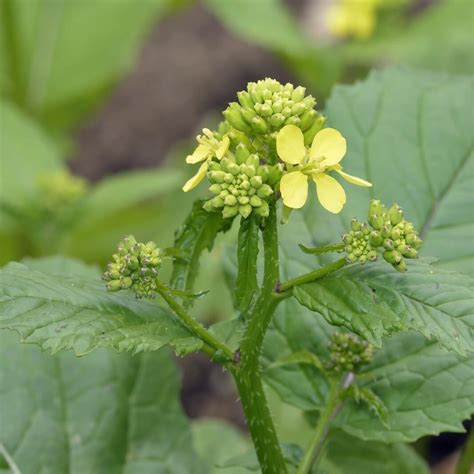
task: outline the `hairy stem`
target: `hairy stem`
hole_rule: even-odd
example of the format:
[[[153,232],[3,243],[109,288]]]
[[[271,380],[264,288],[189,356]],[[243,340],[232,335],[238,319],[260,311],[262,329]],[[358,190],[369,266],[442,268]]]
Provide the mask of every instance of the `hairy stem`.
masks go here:
[[[334,419],[342,408],[342,404],[340,396],[342,391],[348,388],[354,382],[354,373],[348,373],[341,382],[335,379],[331,380],[330,391],[326,405],[320,414],[313,436],[310,441],[296,473],[297,474],[308,474],[318,464],[321,459],[323,451],[327,441],[331,424]]]
[[[219,356],[219,352],[226,359],[230,362],[234,360],[234,353],[231,348],[223,343],[214,336],[203,326],[191,316],[187,312],[177,301],[174,297],[170,295],[165,286],[157,284],[157,291],[166,302],[180,320],[199,338],[204,342],[203,351],[209,354],[211,358],[215,358]]]
[[[270,216],[266,219],[263,231],[264,251],[264,277],[260,295],[256,303],[241,343],[241,366],[233,371],[245,414],[261,468],[263,474],[283,474],[287,472],[284,459],[265,395],[259,363],[259,358],[265,334],[272,317],[280,299],[274,297],[273,290],[279,278],[278,239],[277,232],[276,205],[273,201],[270,206]]]
[[[319,279],[347,265],[347,262],[345,258],[341,259],[337,261],[326,265],[314,271],[310,272],[277,285],[275,289],[277,293],[282,293],[291,290],[293,287],[305,284]]]

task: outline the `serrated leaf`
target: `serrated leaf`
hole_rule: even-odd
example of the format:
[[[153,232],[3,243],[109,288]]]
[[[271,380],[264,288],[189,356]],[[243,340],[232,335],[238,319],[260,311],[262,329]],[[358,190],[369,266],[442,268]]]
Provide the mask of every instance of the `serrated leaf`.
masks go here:
[[[257,276],[257,260],[259,248],[259,218],[253,214],[246,219],[241,219],[241,221],[238,235],[237,248],[238,271],[236,280],[235,295],[238,308],[244,311],[248,308],[258,289]]]
[[[382,337],[401,330],[414,329],[428,338],[435,338],[444,346],[465,355],[466,351],[474,351],[474,280],[466,276],[436,268],[423,261],[415,261],[410,263],[407,274],[400,274],[384,262],[364,266],[354,265],[345,268],[321,280],[294,289],[295,298],[307,308],[320,314],[332,325],[344,327],[366,339],[371,343],[380,347],[382,343]]]
[[[362,402],[366,404],[380,419],[387,429],[390,428],[388,420],[388,415],[387,410],[384,404],[380,398],[370,389],[366,387],[361,387],[357,384],[353,384],[344,391],[342,395],[344,399],[348,398],[352,398],[358,403]]]
[[[44,350],[50,349],[53,353],[63,349],[71,349],[79,356],[101,347],[108,347],[120,351],[140,352],[157,350],[168,344],[174,347],[177,353],[181,354],[199,350],[202,344],[174,315],[157,303],[137,299],[131,294],[125,292],[111,293],[106,291],[104,283],[99,276],[85,276],[81,274],[72,277],[57,273],[55,265],[51,274],[45,271],[35,271],[22,264],[12,263],[0,270],[0,329],[13,329],[20,333],[23,342],[39,344]]]
[[[0,404],[2,408],[0,439],[22,474],[82,474],[86,473],[105,474],[155,474],[159,472],[174,474],[208,474],[206,468],[193,450],[189,424],[179,404],[179,376],[173,362],[165,351],[132,356],[100,350],[79,359],[69,352],[52,356],[33,346],[19,345],[16,334],[0,331]]]
[[[204,250],[212,250],[215,238],[220,231],[227,230],[230,226],[232,221],[224,219],[220,212],[208,212],[202,208],[204,200],[197,200],[194,204],[191,212],[182,226],[176,233],[174,247],[180,251],[180,257],[175,259],[173,266],[173,271],[170,284],[174,289],[193,291],[194,284],[199,268],[199,259]]]

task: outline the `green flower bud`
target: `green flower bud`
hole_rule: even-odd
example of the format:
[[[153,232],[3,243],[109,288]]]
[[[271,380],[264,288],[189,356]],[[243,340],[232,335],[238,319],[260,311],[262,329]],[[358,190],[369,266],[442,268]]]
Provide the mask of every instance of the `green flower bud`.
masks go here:
[[[107,283],[106,287],[108,291],[118,291],[122,289],[122,284],[121,280],[115,279],[116,280],[111,280]]]
[[[344,234],[342,237],[342,241],[346,244],[351,244],[353,242],[353,238],[351,234]]]
[[[389,224],[385,224],[382,226],[381,233],[382,237],[385,238],[385,239],[390,237],[391,235],[392,226]]]
[[[272,126],[272,127],[276,129],[281,127],[284,123],[286,118],[285,117],[284,115],[278,112],[279,113],[274,113],[270,118],[270,123]]]
[[[265,218],[269,216],[269,205],[266,201],[262,201],[262,203],[260,207],[256,208],[256,213],[262,217]]]
[[[244,144],[240,143],[236,146],[236,151],[235,155],[237,164],[241,164],[245,163],[250,154],[249,150],[248,149]]]
[[[398,205],[394,204],[388,211],[388,216],[392,225],[396,225],[403,221],[404,217],[404,214],[402,210]]]
[[[388,263],[395,264],[399,263],[402,259],[402,255],[396,250],[388,250],[383,253],[383,257]]]
[[[218,209],[223,207],[224,205],[224,201],[218,195],[211,200],[211,204],[213,208]]]
[[[239,103],[240,103],[242,107],[249,109],[253,109],[254,105],[254,103],[249,93],[245,91],[239,91],[237,94]]]
[[[240,213],[243,218],[247,218],[249,216],[252,211],[252,209],[251,205],[247,204],[245,205],[243,205],[239,206],[238,212]]]
[[[263,183],[263,181],[262,177],[257,175],[250,178],[250,185],[257,189],[261,187]]]
[[[252,125],[252,121],[256,116],[257,118],[257,113],[252,109],[242,109],[241,113],[245,121],[250,125]]]
[[[378,256],[377,252],[374,250],[372,250],[367,253],[367,260],[371,262],[375,262],[377,260]]]
[[[219,194],[220,193],[222,188],[221,187],[219,184],[215,183],[216,184],[212,184],[209,188],[209,191],[215,194]]]
[[[227,206],[232,206],[230,207],[237,205],[237,199],[236,197],[232,195],[228,195],[224,200],[224,204]]]
[[[388,250],[393,250],[394,248],[394,244],[393,240],[386,238],[388,239],[384,239],[383,243],[383,247]]]
[[[239,210],[238,206],[224,206],[223,210],[223,214],[222,212],[224,218],[231,218],[237,215],[239,211]]]
[[[361,227],[361,223],[355,218],[351,220],[351,227],[353,231],[359,231]]]
[[[272,188],[269,185],[265,184],[263,184],[257,191],[258,198],[259,197],[263,199],[267,198],[274,193],[273,192]]]
[[[250,200],[248,196],[240,196],[238,199],[239,204],[244,205],[248,204]]]
[[[296,116],[292,115],[286,119],[285,124],[286,125],[292,125],[299,126],[300,124],[300,118]]]
[[[376,230],[374,230],[368,235],[370,236],[369,238],[370,244],[374,247],[379,247],[382,245],[383,241],[383,239],[380,232]]]
[[[255,195],[251,197],[249,202],[252,207],[258,207],[262,206],[262,199]]]
[[[225,118],[230,125],[236,129],[245,133],[250,133],[252,129],[244,120],[242,114],[241,114],[239,105],[236,103],[231,103],[227,109],[223,113]]]
[[[211,181],[212,182],[219,184],[223,183],[225,178],[226,173],[224,171],[216,170],[217,171],[212,171],[208,174],[209,178]]]
[[[318,117],[313,123],[304,133],[304,141],[305,145],[309,146],[312,142],[316,133],[318,133],[323,127],[325,122],[325,118],[322,116],[318,116]]]
[[[265,121],[262,117],[257,116],[252,119],[252,120],[251,124],[253,129],[256,133],[263,134],[267,133],[268,131],[267,123]]]
[[[407,266],[405,262],[406,261],[401,260],[401,261],[395,264],[393,264],[393,266],[397,271],[401,273],[405,273],[407,270]]]
[[[370,344],[353,334],[347,333],[333,333],[329,346],[330,356],[330,360],[327,365],[328,370],[337,373],[358,372],[361,367],[370,363],[373,358],[373,348]]]

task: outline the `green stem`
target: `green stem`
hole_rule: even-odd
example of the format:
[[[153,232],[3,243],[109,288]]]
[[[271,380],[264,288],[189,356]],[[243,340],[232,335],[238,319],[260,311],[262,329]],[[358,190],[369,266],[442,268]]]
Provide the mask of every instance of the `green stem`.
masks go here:
[[[241,362],[239,367],[233,371],[242,404],[260,465],[263,474],[283,474],[287,472],[284,459],[265,395],[259,363],[259,358],[265,334],[272,317],[280,299],[274,297],[273,289],[279,278],[278,238],[277,231],[276,205],[273,201],[270,206],[270,216],[266,219],[263,231],[264,251],[264,277],[261,292],[253,311],[241,343]]]
[[[302,244],[299,244],[300,249],[305,253],[315,255],[320,255],[325,253],[334,252],[338,252],[344,249],[345,245],[346,244],[340,243],[335,243],[337,244],[332,244],[325,246],[318,247],[312,248],[307,247]]]
[[[166,302],[180,320],[199,338],[204,342],[203,351],[209,354],[214,359],[220,352],[229,361],[234,361],[234,353],[231,348],[223,343],[214,336],[197,321],[191,316],[187,312],[176,300],[173,296],[170,295],[165,286],[157,284],[157,291]]]
[[[302,285],[314,281],[323,277],[347,265],[347,262],[345,258],[343,258],[337,261],[326,265],[314,271],[286,281],[286,282],[279,284],[276,288],[277,293],[282,293],[291,290],[293,287]]]
[[[470,474],[474,468],[474,425],[472,425],[471,430],[469,434],[463,449],[456,468],[456,474]]]
[[[328,399],[324,408],[321,412],[312,438],[309,443],[298,468],[295,474],[308,474],[319,462],[326,443],[332,421],[338,413],[341,408],[342,404],[340,400],[341,389],[347,388],[353,381],[353,374],[349,373],[341,384],[338,380],[332,379]]]

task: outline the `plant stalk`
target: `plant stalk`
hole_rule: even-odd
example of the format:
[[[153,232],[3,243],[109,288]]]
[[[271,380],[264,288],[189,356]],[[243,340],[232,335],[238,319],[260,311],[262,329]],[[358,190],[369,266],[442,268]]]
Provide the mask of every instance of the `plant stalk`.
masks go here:
[[[307,254],[316,255],[320,255],[325,253],[334,252],[339,252],[344,249],[345,245],[346,244],[340,243],[335,243],[337,244],[332,244],[324,246],[312,248],[307,247],[301,244],[299,246],[302,251]]]
[[[263,474],[283,474],[287,472],[284,459],[265,395],[259,361],[263,340],[269,324],[280,299],[274,297],[273,289],[279,278],[278,237],[277,232],[276,203],[272,202],[270,206],[270,216],[266,219],[263,231],[264,253],[264,277],[260,295],[256,303],[241,343],[241,365],[233,371],[242,404],[261,468]]]
[[[157,290],[160,295],[166,302],[180,320],[199,338],[204,342],[203,351],[209,354],[211,358],[217,357],[216,356],[219,351],[229,362],[234,360],[234,353],[230,347],[223,343],[214,336],[203,326],[191,316],[187,312],[176,300],[175,298],[168,293],[165,287],[157,283]]]
[[[474,471],[474,425],[473,425],[467,439],[457,464],[456,470],[456,474],[472,474]]]
[[[314,271],[307,273],[295,278],[286,281],[276,286],[275,291],[278,293],[282,293],[290,290],[296,286],[299,286],[319,279],[347,265],[347,262],[345,258],[341,259],[326,265]]]

